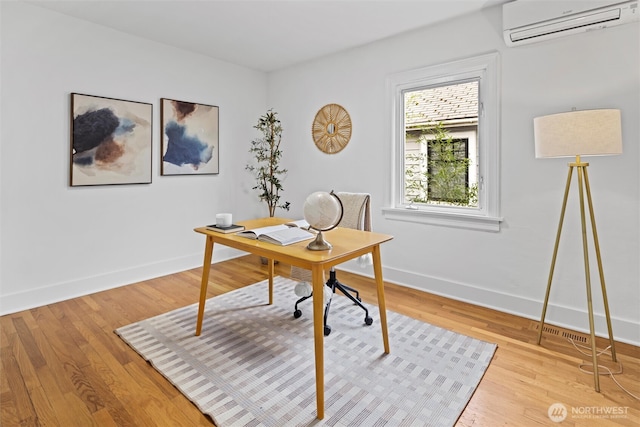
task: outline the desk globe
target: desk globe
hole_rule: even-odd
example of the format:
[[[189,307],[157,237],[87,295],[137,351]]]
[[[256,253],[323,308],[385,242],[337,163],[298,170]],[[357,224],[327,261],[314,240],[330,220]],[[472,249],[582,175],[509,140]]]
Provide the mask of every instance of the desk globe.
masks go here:
[[[303,211],[305,220],[309,223],[311,228],[318,231],[316,239],[307,245],[307,249],[312,250],[330,250],[333,246],[324,239],[322,232],[331,230],[339,224],[343,215],[343,205],[339,198],[331,191],[330,193],[320,191],[315,192],[308,196],[303,205]]]

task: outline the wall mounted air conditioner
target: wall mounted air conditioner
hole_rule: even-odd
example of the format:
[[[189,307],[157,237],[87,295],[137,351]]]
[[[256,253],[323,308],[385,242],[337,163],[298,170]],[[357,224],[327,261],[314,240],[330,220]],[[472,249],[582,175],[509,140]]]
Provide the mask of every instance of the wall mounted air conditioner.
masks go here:
[[[638,21],[639,12],[638,7],[638,0],[625,1],[615,0],[560,0],[550,1],[528,0],[517,0],[503,5],[503,32],[505,43],[509,46],[531,43],[581,32],[605,28],[631,22]]]

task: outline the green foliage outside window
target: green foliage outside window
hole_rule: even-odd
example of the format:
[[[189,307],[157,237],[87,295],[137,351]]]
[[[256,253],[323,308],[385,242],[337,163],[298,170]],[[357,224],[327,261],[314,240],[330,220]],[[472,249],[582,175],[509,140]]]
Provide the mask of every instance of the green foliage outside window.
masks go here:
[[[477,184],[468,185],[468,174],[471,161],[467,156],[466,141],[455,140],[441,122],[436,125],[424,129],[417,142],[424,147],[416,154],[407,154],[405,168],[405,192],[407,200],[413,203],[436,204],[475,207],[478,203],[478,188]]]

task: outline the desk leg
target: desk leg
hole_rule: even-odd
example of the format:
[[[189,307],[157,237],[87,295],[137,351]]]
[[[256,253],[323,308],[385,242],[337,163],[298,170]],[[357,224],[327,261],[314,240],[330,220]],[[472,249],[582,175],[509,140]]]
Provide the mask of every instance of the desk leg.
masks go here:
[[[323,271],[322,266],[318,265],[314,265],[312,269],[313,298],[313,317],[315,356],[316,380],[317,419],[324,419],[324,346],[324,324],[323,320],[324,316],[324,294]]]
[[[268,262],[269,285],[269,305],[273,305],[273,281],[275,268],[274,265],[274,259],[269,259]]]
[[[207,236],[204,256],[201,286],[197,320],[195,336],[199,336],[201,333],[204,311],[206,299],[209,275],[211,265],[214,242],[212,237]]]
[[[390,349],[388,337],[385,296],[384,293],[384,283],[382,275],[382,271],[380,249],[380,245],[375,245],[372,252],[373,257],[374,271],[377,288],[377,295],[380,314],[380,319],[385,353],[390,353]]]

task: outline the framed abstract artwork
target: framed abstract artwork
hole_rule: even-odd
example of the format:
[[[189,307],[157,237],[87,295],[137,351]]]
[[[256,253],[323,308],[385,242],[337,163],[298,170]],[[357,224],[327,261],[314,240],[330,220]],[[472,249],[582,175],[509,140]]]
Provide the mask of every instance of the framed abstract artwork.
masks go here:
[[[161,124],[162,146],[161,175],[167,175],[219,174],[219,107],[201,104],[161,98]]]
[[[146,103],[73,93],[71,93],[71,141],[70,186],[86,186],[124,184],[151,184],[152,156],[152,104]]]

